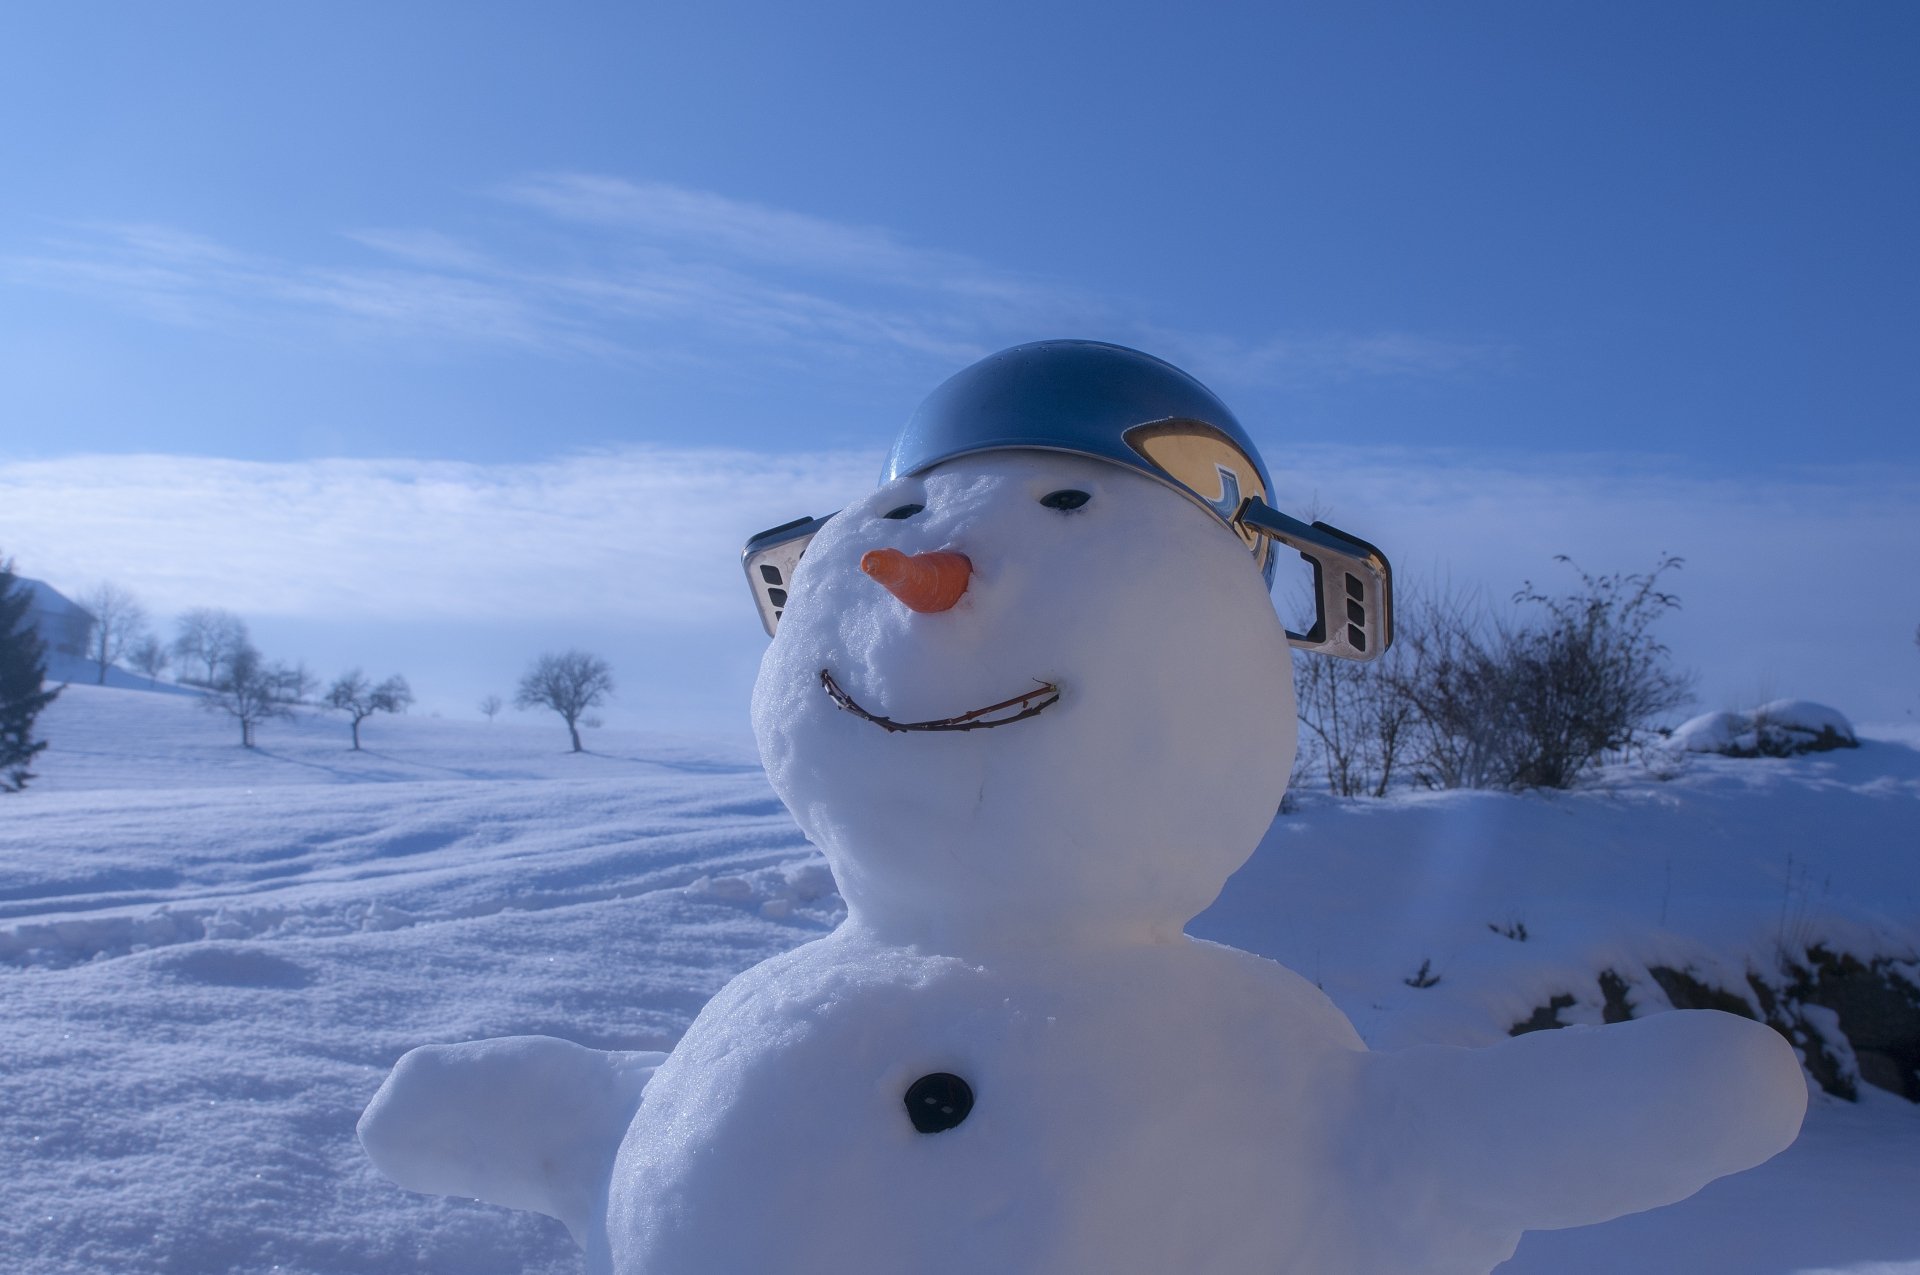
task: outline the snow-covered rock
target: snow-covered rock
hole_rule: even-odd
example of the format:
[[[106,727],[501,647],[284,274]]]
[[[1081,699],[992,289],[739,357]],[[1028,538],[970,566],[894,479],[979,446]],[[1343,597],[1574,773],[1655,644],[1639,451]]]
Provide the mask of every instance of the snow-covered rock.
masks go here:
[[[1714,753],[1738,757],[1785,756],[1859,746],[1851,722],[1835,708],[1809,701],[1781,698],[1744,713],[1721,711],[1696,716],[1675,729],[1670,740],[1675,748],[1687,752]]]

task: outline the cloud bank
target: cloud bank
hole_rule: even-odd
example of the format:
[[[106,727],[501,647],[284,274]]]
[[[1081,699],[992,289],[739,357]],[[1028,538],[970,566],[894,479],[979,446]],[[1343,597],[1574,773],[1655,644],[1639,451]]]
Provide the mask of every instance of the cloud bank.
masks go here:
[[[747,597],[736,566],[746,535],[801,514],[829,512],[878,473],[880,457],[833,454],[772,458],[741,452],[637,448],[575,455],[536,464],[486,465],[438,461],[350,460],[268,463],[171,456],[93,456],[0,465],[0,535],[25,572],[62,585],[109,577],[135,588],[160,612],[211,604],[254,615],[346,621],[505,621],[534,612],[564,620],[590,616],[633,625],[698,623],[738,614]]]
[[[173,456],[80,457],[0,464],[0,546],[24,572],[74,592],[106,578],[130,587],[160,616],[201,604],[225,607],[293,634],[305,627],[440,629],[451,635],[448,670],[491,629],[523,629],[535,619],[557,631],[660,635],[709,652],[730,671],[686,700],[687,711],[737,714],[762,639],[737,564],[745,536],[798,515],[827,513],[869,488],[879,468],[879,453],[771,455],[648,447],[568,456],[526,466],[353,460],[260,463]],[[1698,671],[1703,708],[1787,695],[1828,700],[1861,720],[1899,720],[1920,709],[1920,655],[1912,640],[1920,615],[1920,539],[1911,534],[1920,474],[1834,472],[1771,482],[1698,480],[1668,474],[1654,461],[1599,457],[1523,465],[1468,456],[1369,450],[1273,449],[1280,498],[1377,543],[1391,554],[1404,589],[1456,588],[1499,605],[1527,578],[1552,593],[1575,582],[1552,556],[1564,552],[1592,571],[1648,570],[1664,552],[1687,558],[1673,585],[1685,605],[1661,627],[1680,664]]]

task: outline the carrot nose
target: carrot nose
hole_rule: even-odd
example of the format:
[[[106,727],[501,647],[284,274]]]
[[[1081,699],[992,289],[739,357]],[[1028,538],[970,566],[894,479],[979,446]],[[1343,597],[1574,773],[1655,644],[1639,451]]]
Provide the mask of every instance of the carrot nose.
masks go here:
[[[910,556],[896,549],[884,548],[867,552],[861,559],[860,569],[885,587],[902,603],[915,612],[930,613],[945,611],[955,605],[967,589],[971,571],[971,561],[963,554],[952,552],[930,552]]]

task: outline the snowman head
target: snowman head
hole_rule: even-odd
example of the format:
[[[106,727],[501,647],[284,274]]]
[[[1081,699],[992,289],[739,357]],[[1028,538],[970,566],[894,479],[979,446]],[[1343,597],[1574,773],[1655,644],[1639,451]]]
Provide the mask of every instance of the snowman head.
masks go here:
[[[1266,505],[1271,480],[1246,434],[1218,398],[1178,369],[1138,352],[1095,342],[1049,341],[1003,351],[961,372],[930,395],[895,445],[878,491],[829,519],[788,525],[754,544],[789,545],[784,557],[749,546],[748,572],[774,640],[755,688],[754,723],[770,778],[805,830],[829,857],[854,920],[909,942],[1081,934],[1171,935],[1210,901],[1259,840],[1284,790],[1296,743],[1288,642],[1352,654],[1381,630],[1329,626],[1329,602],[1354,603],[1342,618],[1384,599],[1384,562],[1370,546],[1290,519]],[[1308,555],[1325,587],[1314,633],[1287,634],[1268,600],[1276,537]],[[1347,596],[1346,553],[1364,550],[1368,594]]]
[[[768,776],[807,834],[828,855],[852,918],[901,943],[1081,937],[1170,937],[1210,901],[1257,844],[1284,791],[1296,741],[1288,646],[1257,561],[1234,535],[1166,484],[1107,461],[1022,448],[968,454],[893,480],[830,519],[806,549],[755,689],[753,718]],[[901,580],[899,567],[935,563],[927,580]]]

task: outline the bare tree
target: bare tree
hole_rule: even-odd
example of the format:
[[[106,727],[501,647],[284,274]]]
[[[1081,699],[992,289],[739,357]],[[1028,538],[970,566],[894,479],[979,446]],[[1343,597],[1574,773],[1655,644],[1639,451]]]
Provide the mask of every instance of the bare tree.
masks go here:
[[[292,717],[296,706],[312,691],[312,677],[303,666],[276,662],[269,664],[251,643],[244,643],[227,658],[203,705],[211,711],[220,711],[240,722],[242,746],[253,748],[255,727],[263,720]]]
[[[584,751],[577,726],[586,711],[602,703],[613,693],[614,687],[610,665],[603,658],[578,650],[570,650],[563,653],[541,655],[521,680],[515,698],[515,705],[520,708],[547,707],[560,714],[568,726],[574,752]]]
[[[129,651],[127,657],[131,665],[148,677],[150,687],[154,685],[158,677],[170,664],[171,658],[168,648],[155,636],[149,633],[142,636]]]
[[[351,721],[353,751],[361,750],[359,730],[362,721],[378,712],[401,713],[413,702],[413,696],[405,677],[396,674],[374,686],[359,669],[354,669],[337,679],[325,696],[326,705],[349,714]]]
[[[503,703],[498,695],[489,693],[479,701],[478,707],[490,724],[503,707]]]
[[[182,666],[182,680],[210,687],[219,679],[222,669],[235,654],[249,643],[247,625],[236,615],[220,608],[202,608],[189,609],[178,617],[172,651]]]
[[[93,616],[94,624],[88,644],[88,656],[97,666],[97,684],[104,684],[108,670],[145,635],[147,622],[146,612],[128,589],[110,582],[104,582],[80,597],[79,604]]]

